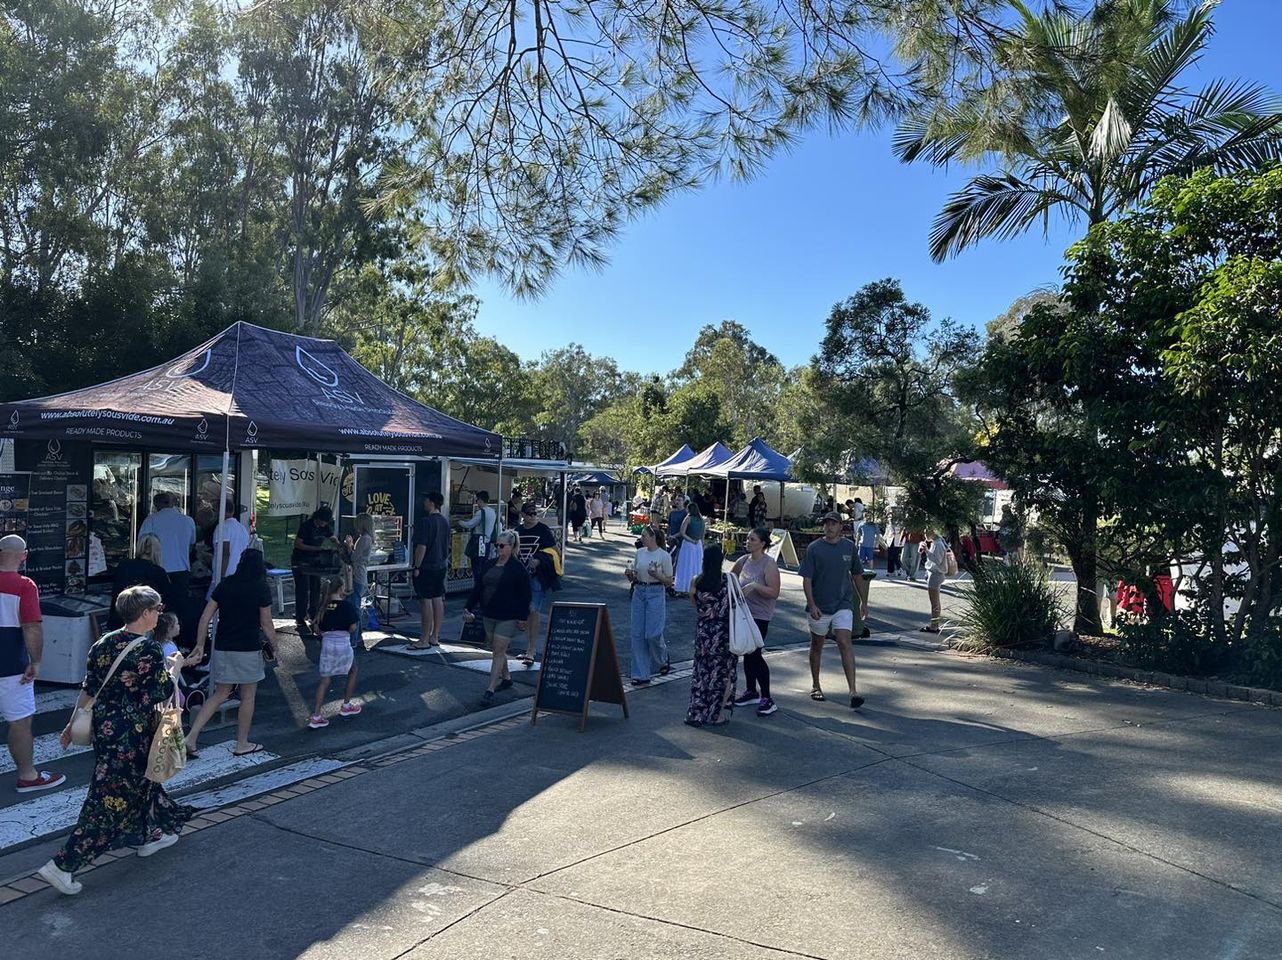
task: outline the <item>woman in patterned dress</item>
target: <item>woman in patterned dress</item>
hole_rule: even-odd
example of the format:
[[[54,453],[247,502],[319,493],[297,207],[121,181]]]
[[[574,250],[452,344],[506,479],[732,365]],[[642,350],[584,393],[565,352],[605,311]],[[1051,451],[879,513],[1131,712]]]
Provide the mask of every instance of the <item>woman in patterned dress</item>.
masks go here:
[[[127,587],[116,599],[116,609],[126,626],[103,636],[91,648],[83,687],[77,706],[84,706],[102,689],[93,705],[93,747],[95,762],[93,777],[76,826],[58,853],[38,873],[58,891],[70,895],[80,892],[81,886],[73,874],[112,848],[134,846],[139,856],[147,857],[177,842],[182,825],[195,814],[194,808],[173,802],[161,785],[146,779],[147,760],[158,719],[156,708],[172,696],[174,688],[161,644],[150,636],[163,609],[160,595],[148,586]],[[118,655],[136,641],[141,641],[127,654],[109,680],[107,676]],[[64,750],[71,744],[70,722],[60,736]]]
[[[691,685],[691,701],[685,722],[690,726],[723,725],[729,721],[733,705],[736,677],[737,657],[729,650],[729,595],[722,570],[723,552],[718,544],[707,548],[703,555],[701,575],[691,584],[690,593],[697,612],[695,652]]]

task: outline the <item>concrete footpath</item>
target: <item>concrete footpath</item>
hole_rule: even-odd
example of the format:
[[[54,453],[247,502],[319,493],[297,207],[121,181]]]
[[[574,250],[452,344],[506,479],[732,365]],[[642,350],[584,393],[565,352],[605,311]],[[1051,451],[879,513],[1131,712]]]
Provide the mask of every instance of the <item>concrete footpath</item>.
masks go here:
[[[780,649],[769,656],[781,712],[761,720],[745,709],[721,730],[683,726],[689,681],[682,670],[660,685],[629,693],[631,720],[612,705],[594,705],[586,733],[568,718],[546,716],[533,728],[519,700],[468,719],[488,725],[352,765],[206,816],[175,847],[147,860],[124,854],[84,874],[84,893],[69,899],[26,879],[0,890],[6,956],[277,958],[355,960],[499,958],[1046,958],[1277,958],[1282,939],[1282,872],[1278,868],[1282,815],[1282,713],[1267,708],[1068,675],[1032,666],[893,647],[858,650],[864,709],[854,713],[839,699],[812,703],[804,651]],[[48,843],[0,858],[0,880],[41,862],[54,847]],[[835,650],[824,670],[828,690],[840,691]]]

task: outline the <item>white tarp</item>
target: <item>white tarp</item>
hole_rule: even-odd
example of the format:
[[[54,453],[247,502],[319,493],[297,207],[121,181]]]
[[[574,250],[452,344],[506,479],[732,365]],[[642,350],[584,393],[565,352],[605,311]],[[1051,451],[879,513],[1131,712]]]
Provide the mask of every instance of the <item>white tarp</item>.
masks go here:
[[[301,459],[297,460],[270,460],[269,503],[265,514],[269,516],[288,516],[313,513],[321,504],[336,507],[342,467],[337,465],[329,464],[315,460]]]

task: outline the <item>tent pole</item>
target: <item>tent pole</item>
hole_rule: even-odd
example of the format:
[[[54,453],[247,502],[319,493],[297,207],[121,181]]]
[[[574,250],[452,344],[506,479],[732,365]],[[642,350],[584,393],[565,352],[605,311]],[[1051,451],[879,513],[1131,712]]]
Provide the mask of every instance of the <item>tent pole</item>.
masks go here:
[[[230,450],[225,447],[223,458],[218,507],[219,515],[218,523],[223,524],[226,520],[226,512],[225,508],[227,500],[228,475],[230,470]],[[214,587],[221,581],[223,572],[222,567],[223,545],[225,541],[225,532],[223,541],[215,540],[212,575]]]

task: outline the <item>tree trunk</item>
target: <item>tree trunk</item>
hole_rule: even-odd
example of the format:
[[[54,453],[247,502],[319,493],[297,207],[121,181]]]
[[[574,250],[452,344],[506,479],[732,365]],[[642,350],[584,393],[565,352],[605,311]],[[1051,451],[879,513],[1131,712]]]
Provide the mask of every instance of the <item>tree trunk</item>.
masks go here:
[[[1099,597],[1096,590],[1098,575],[1097,548],[1097,505],[1093,502],[1083,510],[1080,538],[1075,549],[1070,546],[1069,555],[1077,582],[1076,591],[1076,601],[1073,630],[1079,635],[1098,636],[1101,632]]]

